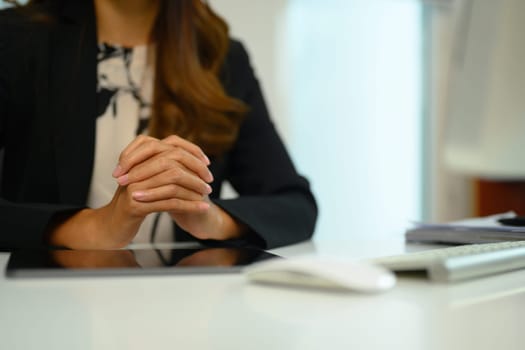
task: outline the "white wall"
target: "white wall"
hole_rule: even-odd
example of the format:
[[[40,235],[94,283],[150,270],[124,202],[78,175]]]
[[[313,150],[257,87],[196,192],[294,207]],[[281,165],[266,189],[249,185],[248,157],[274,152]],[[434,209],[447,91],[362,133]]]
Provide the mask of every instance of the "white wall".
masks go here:
[[[320,205],[320,218],[315,239],[326,240],[402,235],[410,220],[421,219],[421,158],[421,3],[410,0],[276,0],[260,2],[240,0],[212,0],[211,3],[230,23],[234,36],[242,38],[250,50],[254,64],[265,89],[271,111],[300,171],[310,179]]]
[[[280,73],[282,56],[279,49],[283,44],[286,21],[286,13],[289,0],[268,0],[260,1],[238,0],[210,0],[209,2],[216,11],[227,20],[233,37],[241,40],[248,50],[265,94],[266,101],[273,112],[272,116],[279,130],[288,143],[289,128],[288,107],[287,101],[289,97],[283,83],[284,76]]]

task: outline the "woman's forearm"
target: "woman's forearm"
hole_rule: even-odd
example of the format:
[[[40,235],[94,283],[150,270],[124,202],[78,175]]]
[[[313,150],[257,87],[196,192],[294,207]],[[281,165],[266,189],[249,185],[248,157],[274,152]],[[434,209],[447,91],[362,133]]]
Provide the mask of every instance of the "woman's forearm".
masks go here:
[[[104,207],[96,209],[84,209],[66,218],[58,218],[51,226],[47,236],[49,245],[60,246],[76,249],[110,249],[121,248],[130,243],[141,224],[142,219],[136,218],[129,218],[126,220],[122,220],[116,216],[109,205]]]

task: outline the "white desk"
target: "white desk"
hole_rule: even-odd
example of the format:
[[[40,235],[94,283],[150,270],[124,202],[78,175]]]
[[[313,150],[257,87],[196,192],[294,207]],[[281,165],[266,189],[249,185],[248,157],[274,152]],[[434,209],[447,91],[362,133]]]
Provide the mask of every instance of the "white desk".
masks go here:
[[[241,275],[227,275],[69,279],[11,280],[0,277],[0,349],[228,349],[404,349],[525,349],[524,315],[525,305],[525,270],[454,285],[437,285],[419,278],[400,278],[395,289],[380,295],[367,295],[283,289],[247,284]],[[329,244],[309,243],[277,250],[287,256],[302,252],[346,254],[357,257],[402,253],[405,249],[403,242],[399,240],[379,244],[370,242]],[[0,254],[0,268],[4,269],[9,254]]]

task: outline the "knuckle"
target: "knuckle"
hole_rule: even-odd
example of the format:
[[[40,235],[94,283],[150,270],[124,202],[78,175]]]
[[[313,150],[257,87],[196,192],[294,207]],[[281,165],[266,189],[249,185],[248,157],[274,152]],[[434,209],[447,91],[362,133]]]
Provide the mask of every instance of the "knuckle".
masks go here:
[[[175,142],[179,140],[179,137],[176,135],[169,135],[165,140],[168,142]]]
[[[178,192],[178,186],[174,184],[169,184],[168,186],[168,190],[170,194],[174,196],[178,194],[179,190]]]
[[[147,135],[139,134],[141,135],[138,135],[136,139],[140,142],[144,142],[150,139],[151,139],[151,137]]]
[[[144,142],[144,146],[147,151],[154,151],[157,147],[157,142],[153,140],[148,140]]]
[[[124,151],[120,153],[119,158],[119,162],[122,166],[122,163],[126,161],[126,159],[128,156],[129,152],[128,151]]]
[[[174,160],[180,162],[183,158],[183,152],[179,149],[181,148],[174,148],[170,153],[170,157]]]
[[[168,201],[170,209],[170,211],[174,211],[179,212],[181,211],[181,200],[174,198],[173,198]]]
[[[203,196],[199,194],[192,191],[191,190],[188,194],[188,196],[189,200],[196,201],[198,201],[203,200]]]
[[[183,175],[181,170],[177,168],[171,168],[169,172],[169,178],[171,183],[178,183],[181,179]]]
[[[201,153],[204,154],[204,151],[201,149],[202,148],[194,144],[192,144],[194,148],[196,151]]]
[[[159,157],[157,160],[157,164],[160,169],[168,169],[171,167],[172,163],[170,159],[165,157]]]

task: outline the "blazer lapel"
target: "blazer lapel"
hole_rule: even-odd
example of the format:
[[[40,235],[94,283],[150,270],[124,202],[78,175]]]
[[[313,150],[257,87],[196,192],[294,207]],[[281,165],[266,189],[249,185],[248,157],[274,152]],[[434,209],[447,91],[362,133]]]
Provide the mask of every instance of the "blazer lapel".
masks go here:
[[[50,94],[52,102],[50,104],[51,114],[55,121],[55,136],[54,141],[56,153],[56,168],[60,199],[62,203],[85,205],[90,183],[94,158],[96,111],[96,31],[93,6],[91,1],[66,1],[57,30],[53,32],[50,42]]]

